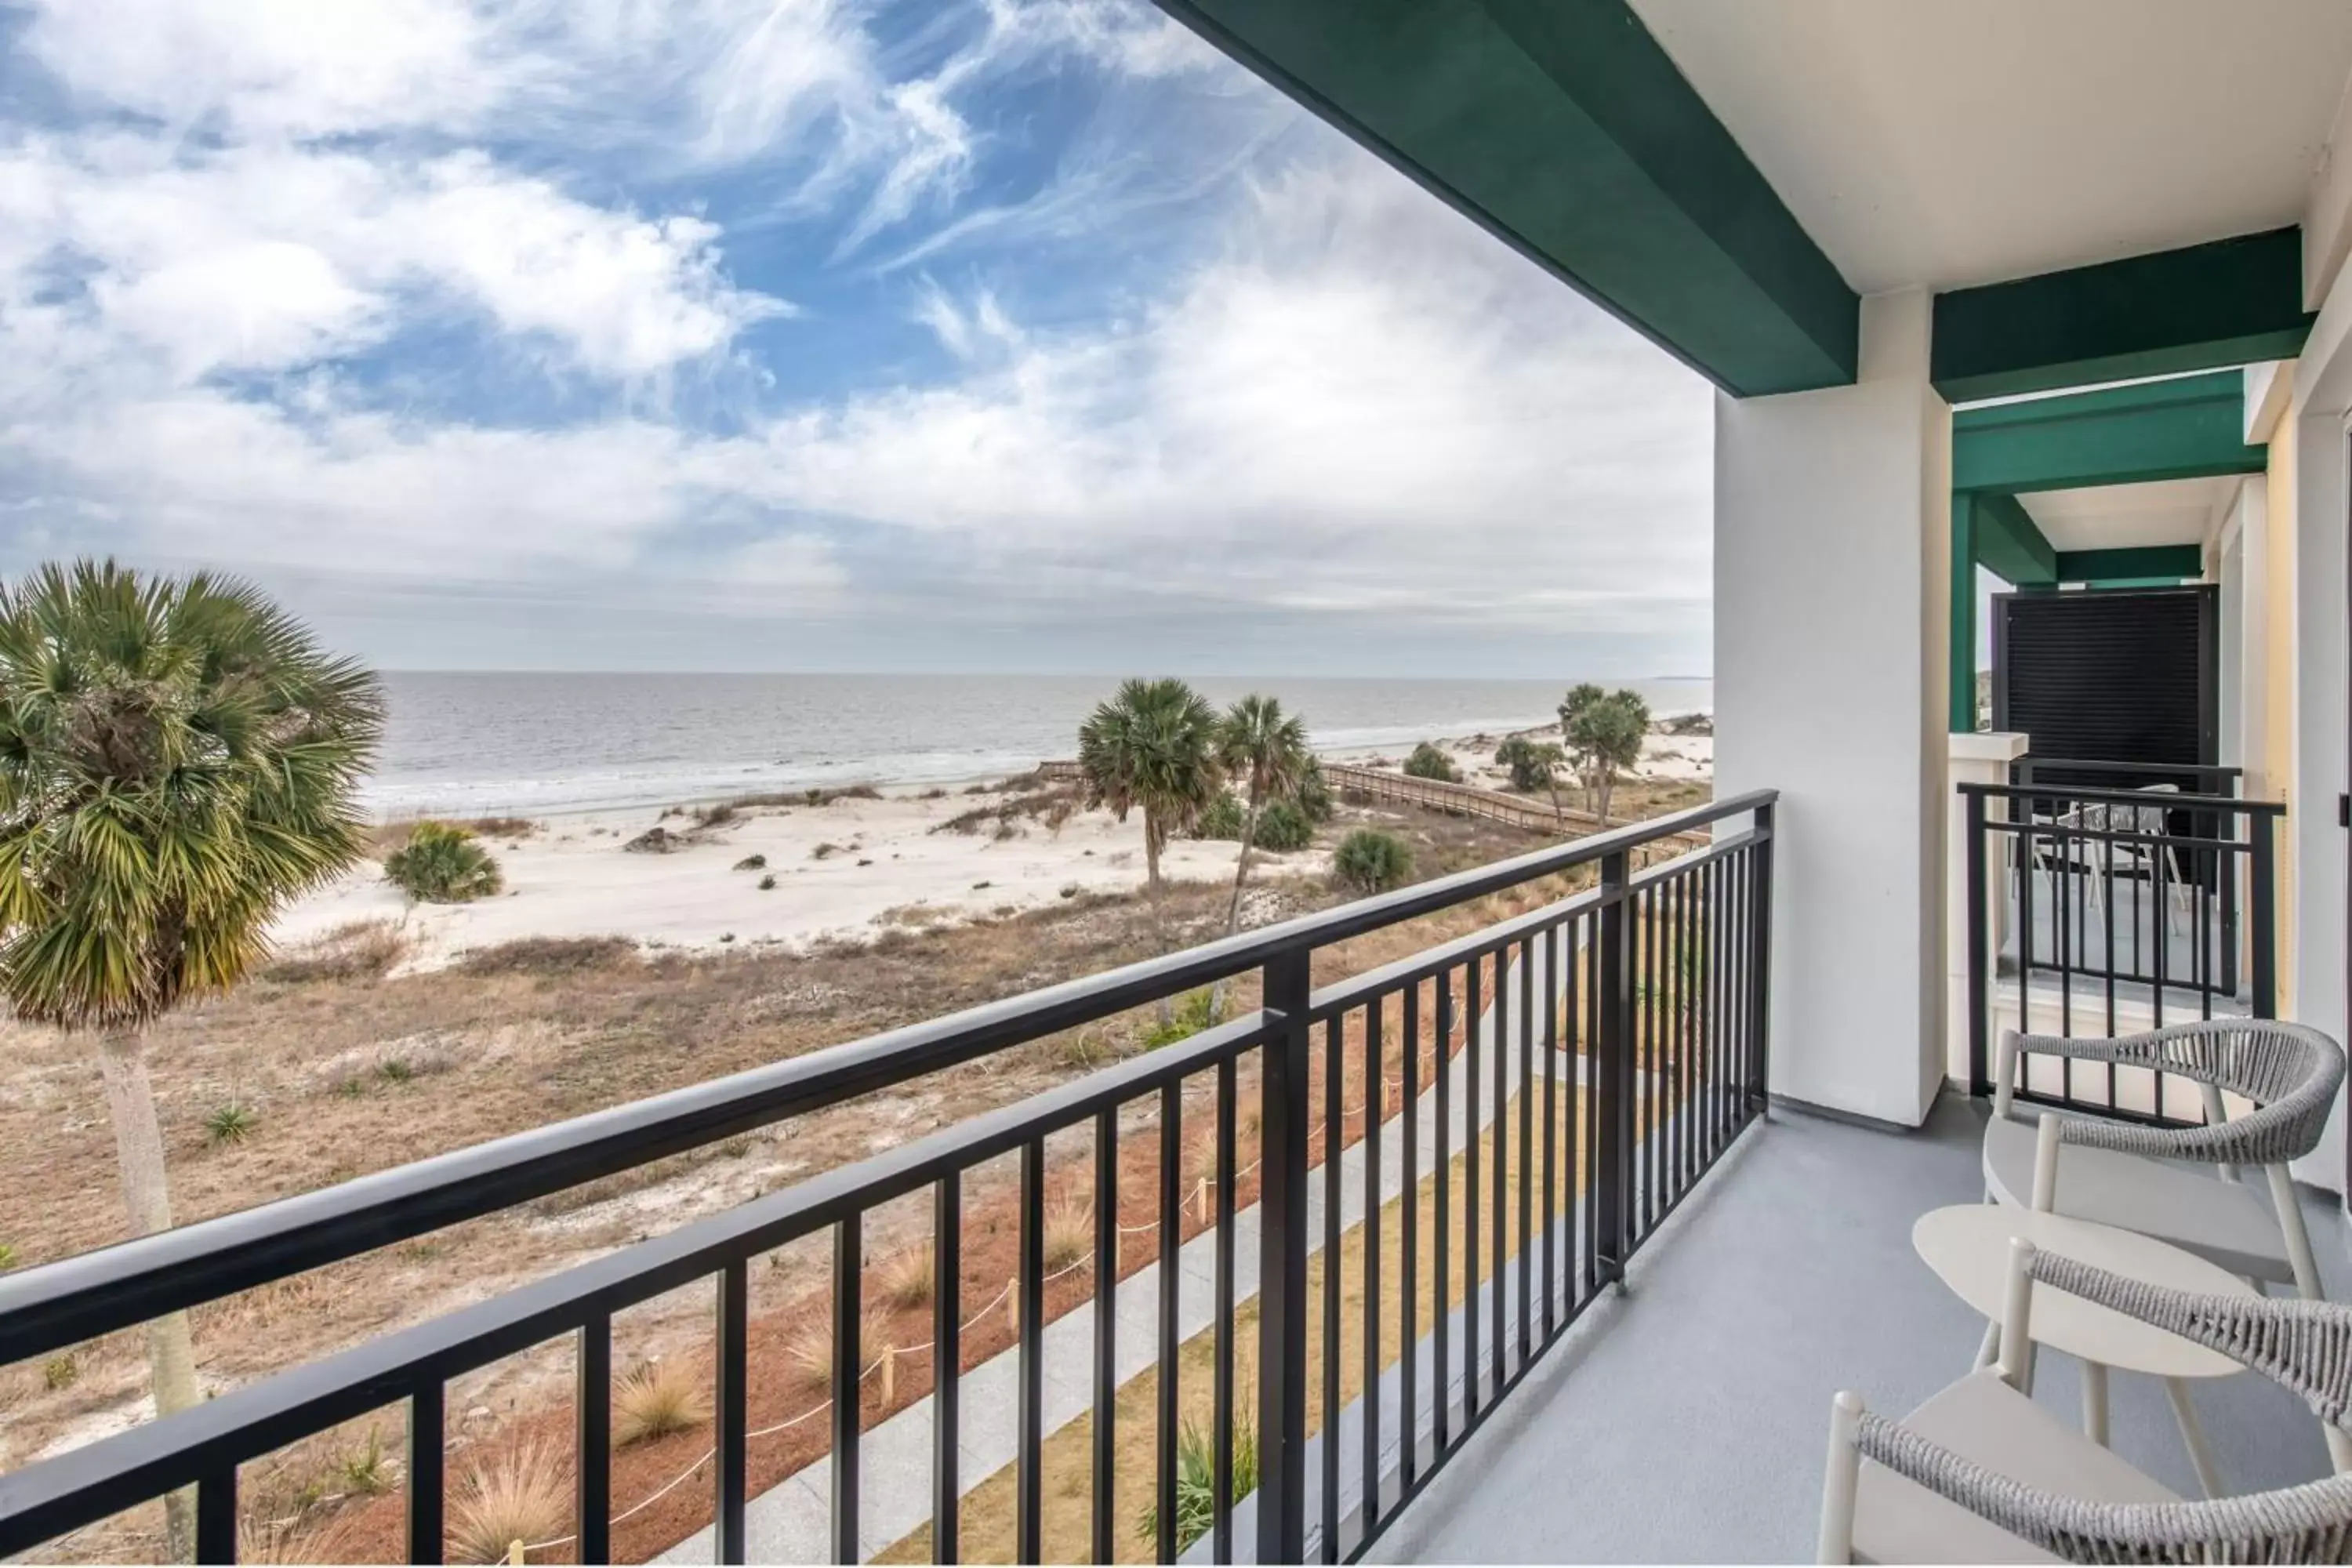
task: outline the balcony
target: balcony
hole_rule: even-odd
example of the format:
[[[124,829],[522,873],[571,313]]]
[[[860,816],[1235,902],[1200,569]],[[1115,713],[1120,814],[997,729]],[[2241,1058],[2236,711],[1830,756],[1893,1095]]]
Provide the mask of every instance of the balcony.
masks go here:
[[[512,1555],[532,1561],[1114,1560],[1738,1560],[1804,1557],[1811,1541],[1830,1394],[1852,1386],[1885,1410],[1907,1409],[1968,1366],[1983,1325],[1911,1252],[1910,1226],[1926,1210],[1980,1200],[1981,1103],[1947,1094],[1916,1134],[1766,1106],[1776,829],[1769,794],[1731,798],[939,1021],[0,1279],[0,1361],[17,1361],[691,1148],[1254,970],[1264,1004],[1205,1032],[562,1273],[0,1478],[0,1553],[54,1555],[58,1538],[193,1484],[199,1558],[230,1562],[255,1538],[243,1473],[286,1445],[393,1406],[409,1435],[397,1498],[412,1560]],[[573,1358],[569,1529],[485,1548],[457,1526],[478,1452],[447,1417],[470,1373],[548,1346]],[[661,1493],[615,1483],[614,1315],[687,1286],[712,1290],[712,1431]],[[2255,1490],[2326,1473],[2317,1425],[2272,1384],[2241,1377],[2194,1393],[2231,1488]],[[789,1358],[752,1281],[797,1241],[794,1268],[830,1257],[820,1301],[834,1352],[793,1413],[776,1404]],[[1316,959],[1346,937],[1508,892],[1517,913],[1367,973],[1317,974]],[[877,1344],[868,1325],[890,1269],[868,1242],[912,1211],[926,1221],[929,1338]],[[2114,1385],[2115,1447],[2185,1495],[2195,1484],[2159,1389],[2123,1374]],[[708,1523],[658,1539],[617,1529],[681,1487]],[[1013,1278],[973,1277],[964,1259],[1004,1219],[1018,1237]],[[2338,1222],[2316,1204],[2309,1218],[2331,1286],[2352,1286]],[[813,1459],[781,1468],[763,1441],[796,1426],[827,1435]],[[2053,1355],[2039,1397],[2064,1409],[2077,1397],[2070,1363]]]

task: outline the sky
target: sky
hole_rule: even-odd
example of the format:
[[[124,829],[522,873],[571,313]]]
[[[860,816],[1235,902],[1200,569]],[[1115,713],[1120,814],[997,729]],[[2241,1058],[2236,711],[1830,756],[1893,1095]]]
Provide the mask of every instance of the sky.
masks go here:
[[[1139,0],[0,0],[0,575],[56,556],[109,553],[153,571],[224,568],[261,582],[341,647],[391,668],[986,670],[1564,677],[1707,674],[1712,393],[1696,376]]]

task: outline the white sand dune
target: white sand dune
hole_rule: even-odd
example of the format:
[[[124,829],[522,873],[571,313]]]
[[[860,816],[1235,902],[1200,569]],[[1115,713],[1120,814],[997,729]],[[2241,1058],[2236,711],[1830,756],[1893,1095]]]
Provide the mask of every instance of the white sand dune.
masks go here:
[[[1016,816],[1017,836],[998,840],[992,820],[973,834],[934,830],[952,816],[1002,798],[952,794],[932,800],[900,795],[815,806],[761,807],[667,854],[628,853],[622,846],[656,825],[679,832],[691,823],[648,809],[550,817],[523,839],[486,840],[506,876],[504,893],[469,905],[411,907],[373,861],[290,908],[272,931],[280,947],[298,947],[351,921],[404,918],[418,939],[416,963],[430,966],[468,950],[528,937],[625,936],[650,946],[704,948],[732,942],[803,944],[819,938],[871,935],[887,911],[915,911],[934,920],[1054,902],[1066,889],[1123,890],[1140,887],[1144,874],[1140,814],[1119,825],[1108,812],[1078,812],[1055,833],[1040,821]],[[1181,839],[1168,847],[1163,867],[1171,879],[1223,880],[1233,876],[1235,844]],[[732,869],[751,855],[765,856],[765,871]],[[1265,862],[1306,864],[1313,850]],[[758,888],[763,873],[776,879],[772,891]]]

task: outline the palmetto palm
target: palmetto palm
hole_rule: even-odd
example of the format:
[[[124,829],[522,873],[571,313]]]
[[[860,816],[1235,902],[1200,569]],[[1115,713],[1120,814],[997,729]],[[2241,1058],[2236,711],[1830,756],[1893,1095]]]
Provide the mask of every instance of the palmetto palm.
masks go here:
[[[1186,683],[1175,679],[1130,679],[1080,727],[1078,761],[1087,784],[1090,805],[1107,806],[1123,822],[1133,808],[1143,813],[1148,888],[1155,891],[1161,886],[1160,858],[1169,838],[1193,825],[1223,786],[1217,751],[1218,720],[1211,705]]]
[[[1265,804],[1294,795],[1313,761],[1303,719],[1285,715],[1277,700],[1254,693],[1236,701],[1219,724],[1218,745],[1220,759],[1228,774],[1244,782],[1246,792],[1245,823],[1229,909],[1228,932],[1237,930],[1244,887],[1259,818]]]
[[[94,1036],[114,1131],[131,1230],[146,1235],[172,1225],[163,1148],[140,1031],[184,998],[234,985],[263,952],[267,921],[288,900],[352,865],[363,852],[366,825],[354,800],[383,727],[378,682],[359,665],[323,655],[306,630],[247,585],[215,577],[145,578],[113,563],[45,567],[0,592],[0,991],[19,1017]],[[150,1356],[159,1415],[196,1402],[188,1321],[180,1312],[150,1325]],[[169,1511],[175,1556],[191,1549],[193,1517],[180,1498]]]

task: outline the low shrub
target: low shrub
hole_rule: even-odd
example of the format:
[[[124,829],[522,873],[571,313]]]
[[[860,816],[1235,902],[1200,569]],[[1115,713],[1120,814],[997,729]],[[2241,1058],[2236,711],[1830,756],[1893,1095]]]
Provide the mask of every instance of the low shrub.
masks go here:
[[[1364,894],[1378,893],[1403,884],[1412,875],[1412,858],[1409,847],[1396,835],[1378,829],[1357,829],[1341,841],[1333,856],[1333,874],[1342,886]]]
[[[531,1544],[562,1535],[571,1521],[572,1498],[569,1463],[553,1447],[536,1440],[511,1447],[467,1474],[450,1504],[449,1543],[460,1563],[493,1563],[504,1561],[516,1543]]]
[[[1179,1553],[1187,1550],[1211,1529],[1213,1520],[1215,1499],[1215,1449],[1209,1433],[1189,1420],[1183,1425],[1178,1440],[1175,1534]],[[1256,1489],[1259,1475],[1257,1434],[1254,1421],[1236,1411],[1233,1444],[1233,1495],[1238,1498]],[[1148,1504],[1138,1520],[1138,1534],[1146,1542],[1156,1542],[1160,1532],[1157,1503]]]
[[[705,1389],[686,1359],[676,1358],[645,1363],[631,1373],[614,1393],[613,1434],[615,1444],[624,1447],[649,1441],[702,1426],[709,1417],[709,1405]]]
[[[758,890],[774,890],[777,885],[777,879],[772,872],[761,876],[757,884]]]
[[[1458,784],[1462,782],[1462,773],[1449,754],[1431,742],[1425,742],[1417,744],[1403,764],[1402,771],[1406,775],[1439,782]]]
[[[70,1352],[48,1358],[43,1364],[43,1379],[45,1387],[51,1392],[60,1391],[72,1385],[79,1377],[80,1366],[77,1357]]]
[[[1254,835],[1255,847],[1276,852],[1286,852],[1305,848],[1313,837],[1313,825],[1302,810],[1289,800],[1276,800],[1263,807]]]
[[[1042,1245],[1043,1260],[1049,1275],[1075,1268],[1089,1256],[1094,1244],[1094,1222],[1089,1209],[1073,1200],[1065,1200],[1049,1207],[1044,1216]]]
[[[767,859],[763,853],[755,853],[740,858],[731,868],[736,871],[761,870],[767,867]]]
[[[503,877],[494,858],[463,828],[448,823],[429,821],[417,824],[403,847],[384,858],[384,876],[415,901],[457,904],[494,895],[503,888]]]
[[[215,1147],[243,1144],[250,1135],[257,1123],[257,1116],[252,1108],[237,1100],[230,1100],[215,1108],[204,1120],[207,1142]]]
[[[1205,1030],[1218,1022],[1215,1013],[1215,995],[1213,988],[1189,993],[1178,1002],[1166,1021],[1156,1024],[1144,1034],[1141,1043],[1146,1049],[1175,1043]]]
[[[937,1285],[934,1253],[929,1247],[918,1245],[892,1256],[877,1268],[877,1281],[884,1299],[897,1309],[911,1309],[930,1305]]]
[[[1246,813],[1241,802],[1229,793],[1221,793],[1213,804],[1201,814],[1192,829],[1192,837],[1203,840],[1240,841],[1245,829]]]
[[[1334,814],[1333,796],[1319,761],[1310,759],[1291,799],[1309,823],[1318,826],[1328,821]]]

